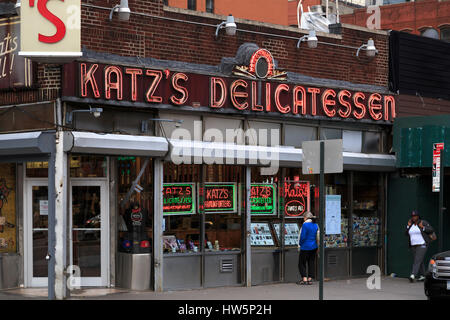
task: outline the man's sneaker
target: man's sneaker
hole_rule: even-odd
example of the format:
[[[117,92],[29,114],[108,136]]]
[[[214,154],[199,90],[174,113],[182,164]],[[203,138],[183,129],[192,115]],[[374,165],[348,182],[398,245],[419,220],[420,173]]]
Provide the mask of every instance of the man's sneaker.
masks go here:
[[[412,274],[409,278],[409,280],[411,283],[414,282],[415,278],[416,277]]]
[[[424,281],[425,279],[426,278],[422,275],[421,275],[418,280],[419,281]]]

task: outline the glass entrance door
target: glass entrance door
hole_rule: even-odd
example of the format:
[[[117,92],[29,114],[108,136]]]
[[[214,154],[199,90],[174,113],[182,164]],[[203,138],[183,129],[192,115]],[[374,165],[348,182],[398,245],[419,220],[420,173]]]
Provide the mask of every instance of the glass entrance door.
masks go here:
[[[43,287],[47,286],[48,265],[46,258],[48,250],[48,192],[47,181],[36,181],[28,183],[26,190],[27,200],[25,205],[26,215],[25,228],[27,236],[26,239],[26,251],[27,263],[25,263],[26,272],[25,273],[27,286],[39,287]]]
[[[70,214],[72,227],[70,235],[71,251],[71,264],[80,268],[82,286],[108,286],[109,249],[108,234],[109,219],[106,213],[106,185],[104,182],[80,180],[71,182],[71,210]]]

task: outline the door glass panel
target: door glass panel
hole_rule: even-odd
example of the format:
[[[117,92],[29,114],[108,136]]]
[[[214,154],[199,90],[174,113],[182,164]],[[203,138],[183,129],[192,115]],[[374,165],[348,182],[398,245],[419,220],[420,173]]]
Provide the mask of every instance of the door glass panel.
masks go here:
[[[100,186],[72,186],[72,209],[73,219],[72,221],[74,229],[79,228],[100,228],[101,223],[100,218]]]
[[[73,186],[72,189],[72,242],[73,264],[79,266],[81,273],[81,277],[101,277],[101,198],[100,200],[101,191],[100,186]]]
[[[101,230],[73,230],[73,264],[79,266],[81,274],[81,277],[101,277]]]
[[[45,258],[48,251],[48,186],[32,186],[32,215],[33,223],[32,221],[33,247],[33,277],[47,277],[47,261]]]
[[[48,250],[48,230],[40,230],[38,231],[33,231],[33,277],[47,277],[48,273],[48,266],[47,261],[45,258],[47,254]]]

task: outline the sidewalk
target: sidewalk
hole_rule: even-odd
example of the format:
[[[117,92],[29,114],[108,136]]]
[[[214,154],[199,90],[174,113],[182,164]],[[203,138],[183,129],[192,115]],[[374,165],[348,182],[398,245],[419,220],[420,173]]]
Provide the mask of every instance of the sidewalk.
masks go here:
[[[316,283],[311,286],[301,286],[294,284],[275,284],[250,287],[225,287],[195,290],[175,291],[169,291],[160,293],[132,291],[121,289],[84,289],[74,293],[70,299],[105,300],[314,300],[318,299],[319,285]],[[411,284],[407,279],[383,277],[381,281],[381,289],[369,290],[366,286],[366,278],[324,282],[324,299],[329,300],[426,300],[423,288],[423,281]],[[46,299],[47,289],[15,289],[13,290],[0,291],[0,300],[25,299]]]

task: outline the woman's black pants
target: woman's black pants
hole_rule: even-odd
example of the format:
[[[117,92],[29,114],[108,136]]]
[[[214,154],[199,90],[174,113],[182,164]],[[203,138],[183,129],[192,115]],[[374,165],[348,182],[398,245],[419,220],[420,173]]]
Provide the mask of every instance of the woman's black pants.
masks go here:
[[[313,249],[315,250],[300,250],[299,259],[299,271],[302,278],[306,277],[315,279],[315,261],[317,249]]]

